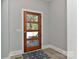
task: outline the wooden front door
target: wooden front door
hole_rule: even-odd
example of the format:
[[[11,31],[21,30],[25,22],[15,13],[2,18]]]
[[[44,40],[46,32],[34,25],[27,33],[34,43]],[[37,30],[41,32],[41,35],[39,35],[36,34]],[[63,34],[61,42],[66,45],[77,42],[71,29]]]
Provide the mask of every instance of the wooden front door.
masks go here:
[[[32,51],[37,49],[41,49],[41,14],[39,13],[34,12],[24,11],[24,52]]]

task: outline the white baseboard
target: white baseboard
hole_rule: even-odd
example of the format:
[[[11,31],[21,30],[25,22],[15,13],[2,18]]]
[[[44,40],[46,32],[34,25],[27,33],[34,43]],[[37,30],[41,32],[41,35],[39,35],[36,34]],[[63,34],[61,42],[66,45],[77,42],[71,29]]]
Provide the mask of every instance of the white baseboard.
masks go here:
[[[43,44],[42,49],[50,48],[50,45],[44,45]]]
[[[7,57],[3,57],[5,58],[0,58],[3,59],[10,59]]]
[[[60,53],[62,53],[62,54],[67,56],[67,52],[55,46],[51,45],[44,45],[42,48],[42,49],[51,48],[55,50]],[[16,50],[18,51],[13,51],[9,53],[9,59],[11,56],[23,54],[23,51],[21,50]]]
[[[52,45],[46,45],[42,47],[44,48],[42,49],[47,48],[51,48],[64,55],[67,56],[67,51],[64,51],[64,50]]]
[[[13,51],[9,53],[9,56],[11,56],[23,54],[23,51],[21,50],[16,50],[18,51]]]

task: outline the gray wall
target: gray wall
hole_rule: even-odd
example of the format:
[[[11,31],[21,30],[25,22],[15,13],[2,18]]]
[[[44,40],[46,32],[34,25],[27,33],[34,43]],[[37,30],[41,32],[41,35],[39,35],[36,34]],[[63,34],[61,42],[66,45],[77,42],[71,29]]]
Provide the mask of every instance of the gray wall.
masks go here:
[[[2,3],[2,22],[1,20],[2,24],[2,29],[1,33],[2,31],[1,35],[2,33],[2,39],[1,37],[2,41],[1,40],[2,44],[2,49],[1,47],[2,51],[2,57],[4,57],[8,56],[8,53],[12,51],[21,50],[22,50],[22,9],[25,8],[23,9],[28,9],[32,10],[39,11],[43,12],[43,45],[47,45],[50,44],[55,46],[61,49],[66,50],[67,50],[66,46],[67,44],[66,29],[67,29],[66,26],[66,4],[65,0],[54,0],[50,3],[49,4],[43,1],[39,0],[11,0],[7,1],[3,0]],[[17,29],[21,30],[18,32]],[[6,17],[3,16],[5,15]]]
[[[8,53],[12,51],[22,50],[22,11],[23,7],[25,9],[30,9],[31,10],[43,12],[43,34],[44,32],[43,37],[43,45],[47,45],[48,43],[47,44],[48,40],[48,33],[47,35],[48,31],[48,28],[47,30],[48,24],[47,26],[48,20],[48,3],[38,0],[39,1],[35,0],[2,0],[1,3],[2,1],[2,7],[1,5],[2,9],[1,13],[2,11],[1,15],[2,13],[1,27],[2,27],[1,30],[1,38],[2,36],[1,40],[2,46],[1,47],[2,51],[1,49],[2,53],[2,57],[6,57],[10,54]],[[21,30],[19,31],[21,32],[17,32],[17,29]]]
[[[67,26],[66,22],[67,24],[66,10],[66,0],[54,0],[50,3],[49,8],[49,19],[47,20],[49,20],[48,24],[49,22],[48,26],[49,24],[49,44],[50,44],[66,51],[67,51]]]
[[[48,44],[48,37],[47,32],[48,34],[48,27],[47,29],[48,25],[47,22],[48,24],[48,3],[37,0],[9,0],[9,24],[10,38],[10,51],[22,50],[22,33],[21,29],[22,31],[22,9],[25,8],[23,9],[28,9],[32,10],[39,11],[43,12],[43,34],[44,32],[43,36],[43,41],[44,39],[43,44],[44,45]],[[17,29],[20,29],[21,32],[19,32],[17,32]]]
[[[9,52],[9,35],[8,28],[9,30],[8,23],[8,0],[2,0],[1,3],[1,57],[7,57]]]

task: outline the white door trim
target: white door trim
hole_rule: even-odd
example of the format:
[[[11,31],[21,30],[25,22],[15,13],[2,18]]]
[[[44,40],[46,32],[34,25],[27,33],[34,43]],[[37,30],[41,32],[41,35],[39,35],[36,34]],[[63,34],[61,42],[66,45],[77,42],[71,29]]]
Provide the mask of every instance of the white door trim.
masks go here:
[[[37,13],[41,13],[42,17],[41,16],[42,20],[41,18],[42,23],[41,21],[42,26],[41,29],[42,27],[41,33],[42,31],[41,35],[42,35],[41,39],[42,41],[42,49],[43,47],[43,16],[43,12],[39,11],[36,11],[28,9],[22,9],[22,50],[24,54],[24,16],[23,12],[25,11],[36,12]]]

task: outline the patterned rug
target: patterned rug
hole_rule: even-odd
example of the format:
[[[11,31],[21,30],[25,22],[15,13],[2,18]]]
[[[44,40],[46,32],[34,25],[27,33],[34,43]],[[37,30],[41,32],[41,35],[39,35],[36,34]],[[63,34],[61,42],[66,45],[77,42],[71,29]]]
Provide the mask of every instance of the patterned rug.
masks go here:
[[[49,59],[49,57],[44,51],[40,50],[32,52],[24,54],[23,55],[23,59]]]

